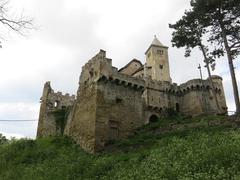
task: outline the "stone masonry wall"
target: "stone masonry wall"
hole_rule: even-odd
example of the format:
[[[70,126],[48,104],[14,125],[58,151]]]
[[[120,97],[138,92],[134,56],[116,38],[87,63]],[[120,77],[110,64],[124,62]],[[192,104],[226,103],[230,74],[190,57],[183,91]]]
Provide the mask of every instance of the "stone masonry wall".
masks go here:
[[[70,112],[72,107],[75,100],[75,95],[71,96],[68,94],[64,95],[60,92],[55,93],[51,87],[50,82],[46,82],[44,86],[42,98],[41,96],[41,102],[38,127],[37,133],[37,137],[50,136],[62,135],[64,131],[68,114]]]
[[[141,127],[144,123],[143,121],[144,119],[142,99],[143,87],[132,86],[120,84],[113,81],[102,81],[102,80],[98,82],[97,91],[97,107],[96,130],[96,138],[97,150],[101,150],[104,146],[106,142],[110,140],[114,140],[127,137],[133,133],[134,129]]]

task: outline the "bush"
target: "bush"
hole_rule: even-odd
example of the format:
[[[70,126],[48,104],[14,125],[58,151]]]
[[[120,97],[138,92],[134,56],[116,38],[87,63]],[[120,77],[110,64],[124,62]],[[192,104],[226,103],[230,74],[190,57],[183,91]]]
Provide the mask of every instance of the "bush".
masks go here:
[[[0,133],[0,145],[5,144],[8,142],[7,138]]]
[[[147,126],[139,130],[136,135],[122,141],[112,142],[111,146],[115,150],[107,153],[91,155],[85,152],[68,137],[55,137],[43,138],[35,140],[23,139],[8,143],[0,147],[0,179],[9,180],[15,179],[20,180],[50,180],[87,179],[131,179],[137,179],[141,180],[150,179],[229,179],[239,179],[240,175],[240,129],[220,127],[207,127],[195,129],[182,130],[178,130],[161,135],[153,132],[151,128],[155,129],[161,120],[155,124]],[[201,121],[203,118],[193,119],[193,121]]]

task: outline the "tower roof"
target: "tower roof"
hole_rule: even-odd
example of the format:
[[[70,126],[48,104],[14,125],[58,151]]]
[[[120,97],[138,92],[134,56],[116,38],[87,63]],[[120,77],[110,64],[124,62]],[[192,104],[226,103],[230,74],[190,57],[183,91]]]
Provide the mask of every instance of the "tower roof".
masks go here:
[[[163,44],[158,40],[156,35],[155,34],[154,39],[151,44],[152,45],[159,46],[163,46]]]
[[[168,48],[168,47],[163,45],[158,39],[156,35],[155,35],[153,40],[150,46],[147,50],[145,54],[147,53],[152,46],[163,47],[164,48]]]

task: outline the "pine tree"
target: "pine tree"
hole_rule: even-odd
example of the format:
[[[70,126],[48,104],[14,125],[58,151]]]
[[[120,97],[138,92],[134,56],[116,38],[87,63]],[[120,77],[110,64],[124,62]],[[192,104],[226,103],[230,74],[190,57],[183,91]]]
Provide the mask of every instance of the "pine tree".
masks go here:
[[[204,34],[208,32],[201,23],[200,24],[197,18],[197,14],[191,11],[186,11],[183,17],[178,21],[174,24],[170,24],[169,27],[174,29],[175,30],[172,34],[172,42],[173,46],[180,47],[186,47],[185,56],[189,57],[193,48],[198,47],[201,51],[202,52],[208,73],[209,78],[217,109],[219,110],[219,105],[216,94],[214,90],[214,85],[212,80],[210,68],[210,64],[214,65],[215,61],[208,52],[208,47],[203,44],[203,40],[202,39]]]
[[[185,12],[184,16],[174,25],[170,25],[170,27],[175,29],[175,32],[173,32],[173,37],[172,41],[174,46],[181,47],[186,47],[186,56],[190,55],[191,49],[197,46],[199,47],[203,53],[205,60],[207,64],[214,62],[213,58],[220,57],[226,55],[228,60],[231,77],[236,108],[236,114],[240,114],[240,106],[238,89],[235,74],[234,68],[233,61],[240,53],[240,0],[191,0],[191,9]],[[210,42],[211,44],[207,46],[202,44],[202,39],[204,38]],[[209,48],[214,49],[210,52],[208,52]],[[206,56],[204,54],[204,50],[205,52]]]
[[[233,89],[236,108],[236,114],[240,114],[240,108],[239,95],[235,73],[233,61],[240,53],[240,11],[239,13],[240,7],[240,0],[192,0],[191,3],[192,9],[191,11],[199,15],[196,17],[199,21],[205,28],[209,28],[209,35],[208,40],[213,46],[214,44],[216,49],[211,54],[219,57],[225,54],[227,55],[232,82]]]

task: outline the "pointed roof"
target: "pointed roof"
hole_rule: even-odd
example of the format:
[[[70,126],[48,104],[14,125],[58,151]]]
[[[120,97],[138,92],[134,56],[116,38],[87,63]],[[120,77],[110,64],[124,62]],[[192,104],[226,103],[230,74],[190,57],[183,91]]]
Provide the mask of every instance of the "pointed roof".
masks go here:
[[[158,40],[156,35],[155,34],[154,39],[151,44],[152,45],[159,46],[163,46],[163,44]]]
[[[158,39],[156,35],[155,35],[153,40],[150,46],[147,50],[145,54],[147,53],[152,46],[163,47],[164,48],[168,48],[168,47],[163,45]]]

